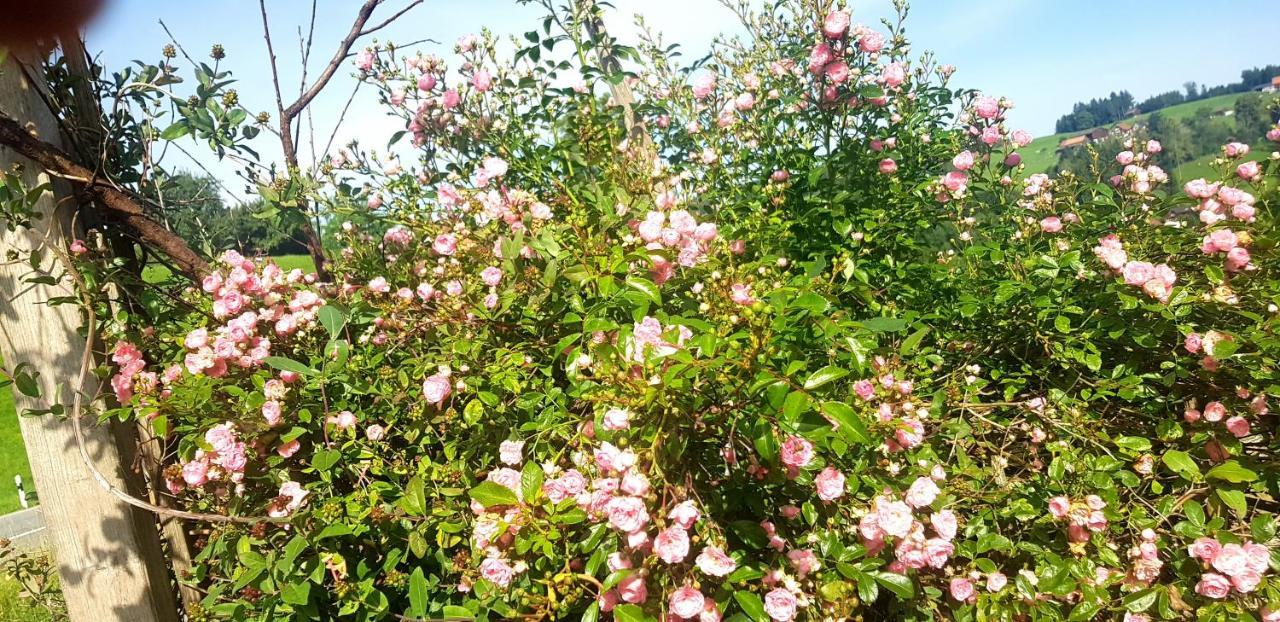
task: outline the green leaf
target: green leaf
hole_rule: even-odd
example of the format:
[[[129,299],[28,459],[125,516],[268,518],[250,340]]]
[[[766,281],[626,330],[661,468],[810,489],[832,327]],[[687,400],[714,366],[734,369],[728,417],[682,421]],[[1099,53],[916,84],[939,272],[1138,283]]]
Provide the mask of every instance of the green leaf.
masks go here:
[[[1134,451],[1141,452],[1149,450],[1152,446],[1150,440],[1142,437],[1128,436],[1122,436],[1116,438],[1114,442],[1117,446]]]
[[[293,372],[306,375],[315,375],[320,372],[306,365],[286,357],[270,356],[263,359],[263,362],[275,369]]]
[[[428,585],[421,566],[418,566],[410,576],[409,585],[409,592],[410,608],[412,616],[420,618],[425,617],[430,598],[428,589]]]
[[[414,475],[409,481],[405,489],[405,494],[400,501],[401,506],[410,516],[424,516],[427,510],[425,492],[425,485],[422,479]]]
[[[1069,333],[1071,330],[1070,318],[1059,314],[1054,321],[1054,325],[1057,330],[1062,333]]]
[[[280,594],[283,601],[289,604],[302,606],[307,604],[309,600],[310,583],[306,581],[298,583],[287,583],[281,586],[280,590]]]
[[[1221,488],[1214,489],[1215,495],[1226,505],[1239,515],[1246,514],[1248,507],[1244,491]]]
[[[475,614],[470,611],[467,608],[455,605],[445,605],[442,610],[444,617],[452,619],[473,620],[476,618]]]
[[[312,457],[311,463],[314,469],[318,472],[324,472],[330,470],[338,462],[341,457],[341,453],[336,450],[322,450],[314,453]]]
[[[914,332],[903,341],[899,349],[900,356],[908,357],[914,354],[919,345],[923,339],[930,331],[932,327],[926,326]]]
[[[346,320],[345,315],[340,309],[330,305],[326,305],[318,311],[318,318],[320,322],[328,332],[331,339],[336,339],[345,323]]]
[[[615,607],[613,614],[615,622],[651,622],[652,618],[645,613],[641,607],[633,604],[626,604]]]
[[[873,573],[877,582],[892,592],[900,598],[904,600],[911,599],[914,595],[914,582],[907,576],[896,573],[881,571]]]
[[[191,129],[189,123],[186,119],[182,119],[169,126],[161,132],[160,137],[161,139],[169,141],[175,140],[189,133]]]
[[[1242,466],[1236,460],[1231,460],[1211,469],[1205,476],[1211,479],[1215,479],[1235,483],[1251,482],[1257,480],[1258,476],[1257,473]]]
[[[655,304],[661,305],[661,296],[659,288],[652,282],[646,279],[635,277],[628,277],[625,282],[629,286],[641,292]]]
[[[829,401],[821,404],[820,408],[823,413],[837,422],[840,432],[848,440],[853,443],[866,445],[871,443],[871,438],[863,422],[850,406],[842,402],[834,401]]]
[[[1161,459],[1164,464],[1174,472],[1191,481],[1199,481],[1202,477],[1200,471],[1193,458],[1188,453],[1178,450],[1170,450],[1165,452]]]
[[[469,491],[469,496],[485,507],[501,505],[517,505],[519,501],[515,493],[506,487],[491,481],[486,481],[478,485]]]
[[[1160,592],[1160,588],[1153,587],[1135,592],[1123,598],[1122,603],[1129,612],[1136,613],[1145,611],[1151,607],[1155,602]]]
[[[544,474],[540,465],[532,461],[528,461],[522,469],[521,478],[521,489],[525,500],[531,503],[536,499],[540,493],[544,478]]]
[[[757,622],[766,622],[770,619],[765,612],[763,601],[758,595],[752,592],[738,590],[733,593],[734,599],[746,614],[753,620]]]
[[[824,385],[849,375],[849,371],[835,366],[827,366],[812,373],[804,382],[804,389],[810,390]]]
[[[873,332],[897,332],[906,329],[909,324],[906,320],[900,318],[880,317],[859,322],[864,328]]]

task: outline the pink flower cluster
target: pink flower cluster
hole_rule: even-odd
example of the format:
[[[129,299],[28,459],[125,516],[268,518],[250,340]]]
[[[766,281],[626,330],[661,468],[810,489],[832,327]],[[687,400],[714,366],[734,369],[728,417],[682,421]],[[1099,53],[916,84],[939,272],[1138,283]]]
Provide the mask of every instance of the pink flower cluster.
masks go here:
[[[1227,272],[1235,272],[1253,269],[1251,263],[1251,256],[1244,243],[1247,239],[1229,229],[1217,229],[1205,236],[1202,242],[1201,251],[1206,254],[1226,253],[1224,268]]]
[[[850,12],[843,10],[833,10],[826,15],[822,25],[823,40],[812,47],[807,62],[808,71],[822,84],[822,98],[824,102],[835,103],[840,97],[838,87],[858,75],[850,68],[849,61],[857,54],[867,54],[873,63],[885,48],[887,41],[884,35],[861,24],[850,25]],[[906,81],[907,69],[902,62],[889,62],[880,68],[880,74],[869,79],[889,90],[898,88]],[[875,105],[882,105],[888,102],[887,97],[881,96],[868,101]]]
[[[1248,593],[1254,591],[1269,568],[1270,552],[1266,546],[1249,541],[1239,544],[1233,543],[1223,544],[1214,538],[1200,537],[1188,546],[1188,554],[1205,564],[1213,570],[1204,572],[1195,588],[1196,593],[1209,598],[1220,599],[1228,596],[1232,590],[1242,593]]]
[[[233,423],[227,422],[209,429],[204,436],[205,444],[209,446],[210,450],[198,449],[193,459],[182,464],[181,471],[181,479],[168,479],[166,483],[170,491],[175,494],[182,491],[186,486],[197,488],[205,485],[210,482],[242,484],[247,463],[246,444],[239,440],[237,431]]]
[[[1068,520],[1068,537],[1073,542],[1088,542],[1091,532],[1101,532],[1107,528],[1108,520],[1102,511],[1106,506],[1106,502],[1097,495],[1088,495],[1082,500],[1072,501],[1068,496],[1057,496],[1050,499],[1048,508],[1051,516],[1056,520]]]
[[[1171,267],[1163,263],[1156,265],[1143,261],[1130,261],[1119,237],[1112,233],[1099,239],[1099,245],[1093,248],[1094,253],[1111,269],[1123,277],[1125,284],[1140,287],[1149,296],[1163,303],[1167,303],[1177,279],[1176,274]]]
[[[121,404],[125,404],[131,399],[135,392],[145,395],[153,393],[158,385],[158,379],[156,373],[144,371],[146,363],[142,353],[134,344],[123,340],[117,342],[113,350],[112,359],[118,367],[117,373],[111,378],[110,382],[117,400]],[[166,380],[171,375],[166,373]]]
[[[678,249],[676,263],[684,267],[693,267],[704,261],[711,244],[718,236],[718,228],[715,223],[707,222],[700,223],[686,210],[675,210],[666,215],[660,211],[649,211],[644,220],[635,224],[636,232],[649,250]],[[650,257],[652,264],[652,274],[654,282],[661,285],[674,276],[676,268],[670,261],[658,254],[654,254]]]
[[[1138,194],[1149,194],[1155,186],[1168,181],[1168,175],[1164,170],[1153,164],[1143,164],[1148,161],[1147,153],[1125,150],[1117,154],[1116,161],[1123,166],[1122,172],[1109,179],[1114,187],[1127,189]],[[1159,152],[1162,148],[1157,141],[1148,141],[1148,152],[1152,154]]]
[[[1159,550],[1156,543],[1156,533],[1150,529],[1144,529],[1141,534],[1141,542],[1130,550],[1129,555],[1133,561],[1132,566],[1126,578],[1126,583],[1135,586],[1148,586],[1158,578],[1164,563],[1159,557]]]
[[[1232,218],[1251,224],[1255,219],[1256,209],[1254,205],[1256,200],[1253,195],[1245,191],[1218,182],[1210,183],[1201,178],[1184,183],[1184,191],[1189,197],[1200,200],[1197,206],[1200,221],[1208,227],[1228,218],[1228,212]]]
[[[219,271],[206,276],[202,283],[203,290],[214,297],[213,310],[215,318],[227,321],[212,332],[206,328],[195,329],[186,336],[184,344],[188,351],[184,362],[188,373],[219,377],[225,375],[231,365],[242,368],[251,368],[260,365],[270,352],[270,340],[264,333],[271,329],[279,337],[291,335],[302,327],[314,325],[317,311],[326,303],[319,295],[302,285],[315,278],[295,269],[287,274],[272,262],[265,263],[259,271],[253,262],[232,251],[227,251],[222,258],[230,269],[225,276]]]
[[[663,327],[660,321],[647,315],[641,321],[634,324],[632,334],[625,344],[624,349],[627,359],[638,364],[642,364],[650,357],[664,357],[675,353],[681,348],[684,342],[692,336],[692,330],[682,325],[669,326]],[[672,344],[664,339],[663,335],[674,328],[676,332],[676,343]]]
[[[956,515],[949,508],[928,514],[928,526],[914,515],[916,511],[928,512],[941,491],[932,477],[918,477],[901,498],[887,492],[875,497],[869,510],[861,519],[858,526],[860,535],[869,555],[877,555],[889,545],[893,544],[894,560],[887,568],[892,572],[903,574],[908,570],[944,568],[955,550],[952,542],[957,533],[958,523]]]
[[[1192,424],[1203,418],[1206,422],[1213,423],[1222,422],[1229,433],[1238,438],[1243,438],[1249,435],[1251,431],[1251,425],[1248,419],[1239,415],[1228,416],[1227,407],[1221,401],[1211,401],[1205,404],[1203,410],[1196,410],[1194,402],[1189,403],[1184,411],[1184,420]],[[1268,412],[1265,395],[1259,394],[1250,403],[1250,408],[1255,414],[1263,415]],[[1246,390],[1242,397],[1249,397]]]
[[[896,453],[913,448],[921,444],[926,436],[922,419],[927,413],[909,398],[914,389],[914,383],[909,380],[898,380],[893,374],[887,372],[880,374],[875,382],[869,379],[863,379],[854,383],[854,393],[864,401],[880,400],[877,406],[877,420],[892,429],[892,435],[885,439],[881,449],[889,453]],[[882,369],[886,362],[880,357],[875,357],[874,366],[878,369]]]

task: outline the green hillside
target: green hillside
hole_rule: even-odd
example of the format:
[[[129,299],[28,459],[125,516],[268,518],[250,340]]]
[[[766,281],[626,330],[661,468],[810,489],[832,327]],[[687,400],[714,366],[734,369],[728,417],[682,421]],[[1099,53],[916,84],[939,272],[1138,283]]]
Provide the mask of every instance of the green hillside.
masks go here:
[[[1036,138],[1026,147],[1020,151],[1028,173],[1048,172],[1057,162],[1057,146],[1067,138],[1088,133],[1081,131],[1053,135]],[[1159,112],[1171,118],[1183,120],[1193,117],[1198,109],[1207,108],[1214,112],[1233,108],[1236,101],[1243,93],[1232,93],[1196,101],[1178,104],[1161,109]],[[1153,113],[1144,113],[1116,122],[1131,124],[1143,121]],[[1205,168],[1213,156],[1209,155],[1192,162],[1186,166],[1201,165]],[[1224,122],[1231,123],[1231,118],[1226,118]],[[1111,127],[1116,124],[1108,124],[1102,127]]]

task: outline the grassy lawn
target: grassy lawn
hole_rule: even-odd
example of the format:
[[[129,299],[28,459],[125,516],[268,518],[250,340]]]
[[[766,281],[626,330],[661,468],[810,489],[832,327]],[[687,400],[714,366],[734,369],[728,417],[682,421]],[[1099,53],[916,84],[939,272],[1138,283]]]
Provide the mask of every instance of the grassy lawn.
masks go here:
[[[314,264],[309,255],[284,255],[271,258],[286,272],[297,267],[305,272],[314,271]],[[148,283],[159,283],[169,278],[171,272],[165,265],[151,264],[144,267],[143,278]]]
[[[15,474],[22,476],[29,501],[34,502],[34,485],[20,431],[11,387],[0,388],[0,515],[21,509],[13,483]],[[0,620],[8,620],[0,615]],[[4,609],[0,605],[0,613]]]
[[[7,622],[51,622],[55,619],[48,610],[22,597],[20,585],[10,577],[0,573],[0,620]]]

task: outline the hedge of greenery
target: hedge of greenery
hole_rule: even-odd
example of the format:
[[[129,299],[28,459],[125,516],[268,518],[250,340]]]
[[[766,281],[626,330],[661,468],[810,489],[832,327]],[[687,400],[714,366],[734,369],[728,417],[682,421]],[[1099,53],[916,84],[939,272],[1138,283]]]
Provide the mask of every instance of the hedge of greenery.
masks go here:
[[[1280,620],[1274,512],[1280,472],[1268,395],[1277,393],[1276,159],[1236,166],[1244,145],[1225,145],[1218,178],[1175,185],[1159,167],[1160,144],[1132,135],[1122,153],[1099,156],[1090,176],[1021,175],[1019,151],[1032,137],[1004,123],[1012,102],[951,86],[952,67],[912,54],[901,21],[852,25],[850,12],[796,1],[740,13],[748,35],[718,43],[709,57],[680,66],[672,48],[648,34],[633,48],[599,35],[586,14],[556,10],[525,35],[514,57],[499,56],[492,35],[460,39],[455,61],[383,46],[361,51],[355,68],[404,122],[415,158],[344,149],[325,167],[328,217],[345,224],[330,283],[229,252],[201,285],[179,292],[154,326],[115,323],[110,416],[148,420],[170,443],[169,492],[177,505],[202,512],[275,518],[255,524],[207,523],[190,582],[207,593],[193,620],[378,620],[438,617],[616,620]],[[104,261],[85,249],[79,266],[91,276]],[[288,209],[279,186],[264,195]]]

